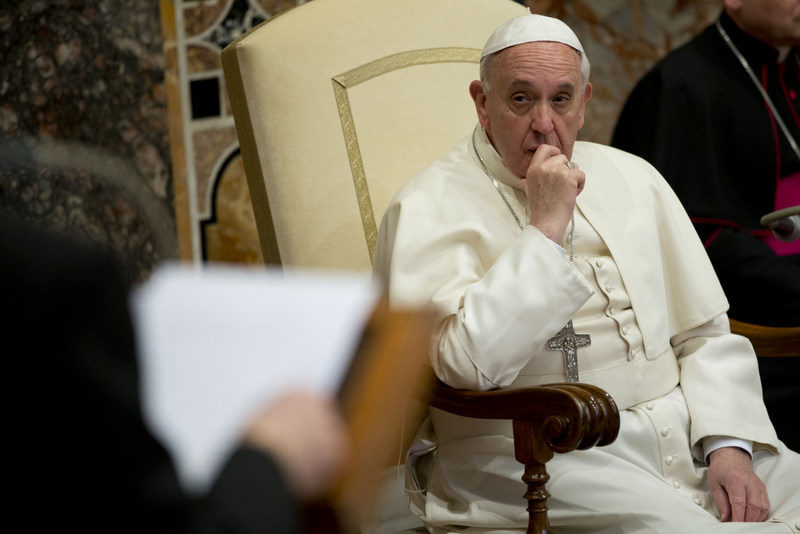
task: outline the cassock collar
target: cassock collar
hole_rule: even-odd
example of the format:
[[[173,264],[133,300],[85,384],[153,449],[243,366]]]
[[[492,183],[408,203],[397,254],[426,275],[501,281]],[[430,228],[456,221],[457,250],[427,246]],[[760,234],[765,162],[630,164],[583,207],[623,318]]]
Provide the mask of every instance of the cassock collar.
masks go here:
[[[779,52],[777,49],[751,36],[738,27],[732,19],[723,11],[719,19],[723,28],[739,50],[745,57],[752,66],[768,63],[773,64],[777,63]],[[793,48],[788,55],[787,59],[791,57],[797,52],[797,48]]]
[[[484,128],[478,123],[475,128],[474,133],[474,137],[477,148],[487,167],[497,181],[502,183],[515,189],[521,190],[519,183],[519,179],[508,170],[503,163],[500,156],[491,143]],[[473,152],[472,156],[480,168],[480,164]],[[470,141],[470,152],[472,152],[472,146]]]

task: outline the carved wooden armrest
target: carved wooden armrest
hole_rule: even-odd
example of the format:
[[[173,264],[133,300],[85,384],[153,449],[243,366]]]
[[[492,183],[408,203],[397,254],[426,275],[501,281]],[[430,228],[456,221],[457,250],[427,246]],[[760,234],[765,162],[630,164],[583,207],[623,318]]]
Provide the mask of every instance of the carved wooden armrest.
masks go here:
[[[430,405],[453,414],[472,418],[509,419],[513,420],[513,428],[516,460],[525,465],[523,480],[529,487],[524,497],[528,500],[529,523],[527,533],[550,533],[546,500],[550,495],[544,487],[549,478],[544,464],[556,453],[564,453],[577,449],[587,449],[596,445],[607,445],[616,439],[619,429],[619,412],[613,399],[603,390],[595,386],[577,383],[549,384],[538,387],[509,390],[477,391],[456,390],[437,380],[431,394]]]

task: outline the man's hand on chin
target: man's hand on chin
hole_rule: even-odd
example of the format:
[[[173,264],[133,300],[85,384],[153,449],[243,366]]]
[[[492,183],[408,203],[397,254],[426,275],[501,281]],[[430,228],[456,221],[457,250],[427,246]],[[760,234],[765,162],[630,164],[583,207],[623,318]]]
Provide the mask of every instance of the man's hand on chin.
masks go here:
[[[524,187],[531,211],[530,223],[535,226],[546,236],[559,245],[573,214],[577,196],[583,188],[585,181],[585,174],[578,169],[566,166],[569,160],[556,146],[543,144],[536,149],[529,166],[525,180],[520,180],[520,185]]]
[[[763,522],[769,515],[770,505],[765,485],[758,477],[753,470],[750,455],[742,449],[735,447],[723,447],[712,452],[709,456],[708,483],[711,494],[720,513],[720,521],[747,522]]]

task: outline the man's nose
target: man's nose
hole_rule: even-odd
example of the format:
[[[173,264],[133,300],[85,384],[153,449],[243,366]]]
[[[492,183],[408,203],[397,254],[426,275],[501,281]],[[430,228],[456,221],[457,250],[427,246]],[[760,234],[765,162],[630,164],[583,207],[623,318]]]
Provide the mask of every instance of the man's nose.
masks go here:
[[[533,107],[530,113],[531,129],[535,132],[542,134],[548,134],[554,129],[553,115],[553,111],[548,105],[540,104]]]

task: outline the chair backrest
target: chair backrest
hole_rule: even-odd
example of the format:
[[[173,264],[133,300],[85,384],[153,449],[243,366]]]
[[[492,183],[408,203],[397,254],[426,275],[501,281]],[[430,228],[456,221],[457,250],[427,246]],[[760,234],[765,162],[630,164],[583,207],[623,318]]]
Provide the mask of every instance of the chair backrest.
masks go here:
[[[222,60],[265,261],[291,266],[369,271],[380,219],[393,194],[407,180],[471,132],[477,118],[468,91],[469,81],[478,78],[479,52],[492,30],[508,19],[527,12],[521,5],[505,0],[315,0],[263,23],[229,45],[223,52]]]

